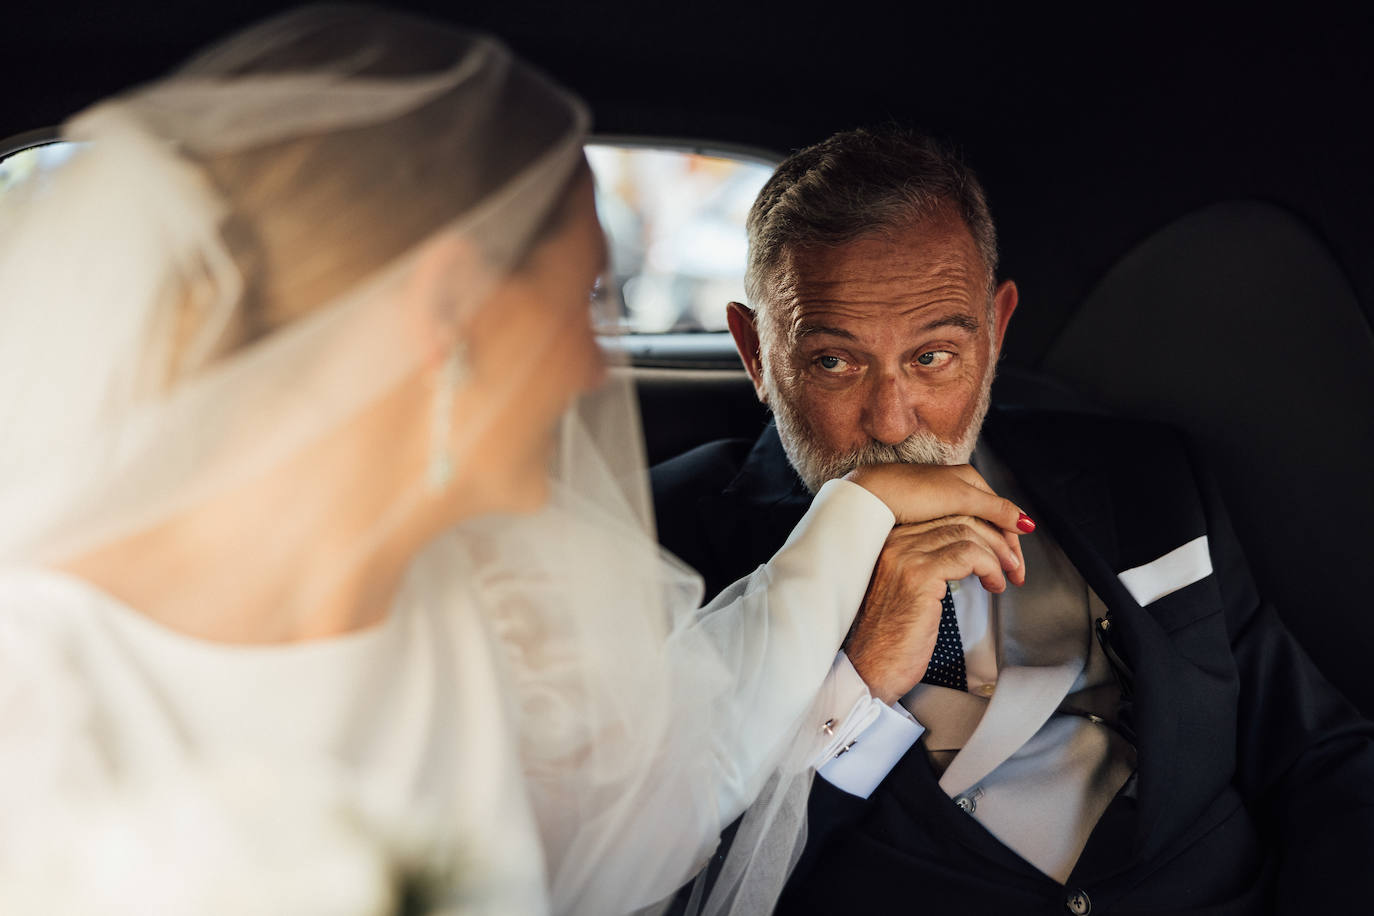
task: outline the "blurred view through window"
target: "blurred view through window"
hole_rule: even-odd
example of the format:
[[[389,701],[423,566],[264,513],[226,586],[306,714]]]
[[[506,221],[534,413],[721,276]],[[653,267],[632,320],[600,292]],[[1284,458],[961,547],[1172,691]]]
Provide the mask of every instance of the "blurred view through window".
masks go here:
[[[0,158],[0,194],[28,180],[38,180],[67,159],[79,144],[63,141],[45,143],[16,151]]]
[[[619,313],[623,333],[717,331],[726,329],[726,302],[744,300],[743,281],[747,244],[744,226],[749,207],[774,168],[760,159],[643,146],[592,143],[585,149],[597,182],[597,207],[611,250],[611,269],[600,292],[607,312]]]
[[[597,182],[597,208],[609,241],[611,269],[598,292],[602,330],[636,334],[726,330],[725,306],[730,300],[744,301],[743,278],[747,245],[744,224],[748,210],[774,166],[760,158],[607,142],[587,144],[586,151]],[[0,158],[0,194],[27,181],[39,181],[69,158],[79,144],[56,140],[22,149]]]

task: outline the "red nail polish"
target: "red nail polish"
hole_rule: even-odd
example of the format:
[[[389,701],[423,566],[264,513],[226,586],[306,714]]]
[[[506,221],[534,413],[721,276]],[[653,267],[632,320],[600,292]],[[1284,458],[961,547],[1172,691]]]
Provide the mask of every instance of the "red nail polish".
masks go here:
[[[1024,513],[1020,513],[1017,523],[1017,528],[1024,533],[1033,533],[1036,529],[1036,524],[1029,516]]]

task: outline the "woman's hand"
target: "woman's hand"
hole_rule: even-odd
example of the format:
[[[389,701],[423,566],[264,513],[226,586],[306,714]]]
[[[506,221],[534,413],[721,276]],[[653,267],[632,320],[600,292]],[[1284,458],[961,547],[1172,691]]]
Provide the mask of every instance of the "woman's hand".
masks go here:
[[[984,523],[994,529],[1017,560],[1014,564],[1000,563],[1015,584],[1024,584],[1024,564],[1018,536],[1035,531],[1035,523],[1011,501],[997,495],[976,470],[968,465],[946,466],[910,464],[886,464],[860,467],[846,475],[846,479],[863,487],[884,502],[896,517],[898,525],[918,525],[950,517],[962,517]],[[980,534],[988,534],[987,529],[980,525],[976,527]]]

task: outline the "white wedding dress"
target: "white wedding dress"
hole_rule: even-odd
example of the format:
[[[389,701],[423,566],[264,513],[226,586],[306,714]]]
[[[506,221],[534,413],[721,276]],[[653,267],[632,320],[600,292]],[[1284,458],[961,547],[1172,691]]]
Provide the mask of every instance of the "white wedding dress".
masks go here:
[[[667,664],[699,665],[708,652],[736,660],[728,691],[711,698],[691,695],[701,671],[671,671],[673,715],[686,722],[709,717],[706,741],[697,728],[662,729],[661,771],[631,775],[617,790],[633,818],[590,836],[566,815],[595,790],[572,765],[532,789],[524,772],[543,728],[520,711],[545,702],[522,686],[519,604],[491,600],[459,534],[434,545],[415,562],[388,619],[373,628],[334,638],[277,646],[237,646],[204,642],[165,628],[78,579],[36,568],[0,571],[0,879],[2,912],[374,913],[394,911],[393,869],[444,877],[461,891],[445,913],[587,912],[592,901],[619,900],[625,911],[651,903],[691,875],[713,848],[717,831],[748,806],[819,688],[862,597],[893,517],[883,504],[855,484],[830,482],[780,554],[697,616],[682,618],[665,648]],[[635,691],[607,671],[607,691]]]
[[[442,851],[460,871],[465,913],[543,913],[543,861],[520,774],[506,698],[494,664],[497,654],[481,614],[442,608],[425,600],[433,558],[421,558],[386,621],[365,631],[300,644],[247,647],[209,643],[169,630],[78,580],[38,569],[0,575],[0,708],[3,712],[4,827],[0,827],[1,910],[9,913],[21,878],[38,897],[27,912],[117,911],[202,913],[287,912],[370,913],[391,911],[387,871],[409,843],[433,839],[407,833],[463,825]],[[191,818],[169,819],[157,794],[167,784],[176,792],[167,802],[210,802]],[[106,875],[101,862],[131,857],[134,873]],[[116,842],[107,832],[114,822],[130,835]],[[287,837],[264,843],[263,833],[285,828]],[[358,835],[348,823],[354,816],[368,819]],[[332,888],[322,874],[333,871],[343,886]],[[89,816],[113,803],[106,821]],[[187,870],[201,886],[171,876]]]
[[[527,257],[566,230],[568,201],[584,177],[588,110],[491,39],[370,7],[326,6],[292,11],[227,38],[163,79],[101,102],[67,121],[62,136],[84,145],[60,171],[0,198],[0,850],[0,912],[186,914],[449,912],[605,916],[655,903],[700,869],[723,827],[754,802],[735,843],[725,906],[756,913],[781,884],[803,819],[810,743],[832,740],[811,716],[894,517],[856,484],[831,482],[779,556],[700,612],[700,579],[661,556],[653,537],[633,381],[613,372],[607,388],[574,404],[551,446],[548,506],[531,517],[471,519],[456,489],[527,468],[552,416],[530,393],[573,397],[551,356],[597,265],[579,262],[547,300]],[[419,552],[383,624],[336,638],[270,645],[313,620],[328,589],[388,587],[369,575],[386,550],[411,550],[460,518],[466,521]],[[207,643],[162,626],[85,582],[58,574],[96,556],[116,570],[109,588],[147,596],[188,632],[219,632],[204,615],[248,601],[256,585],[285,589],[248,647]],[[177,567],[197,543],[172,526],[190,518],[237,546],[195,556],[199,579]],[[482,351],[479,321],[511,318],[525,346]],[[528,508],[533,488],[490,480],[496,506]],[[289,565],[286,573],[255,584],[257,560]],[[514,469],[488,467],[497,455],[525,456]]]

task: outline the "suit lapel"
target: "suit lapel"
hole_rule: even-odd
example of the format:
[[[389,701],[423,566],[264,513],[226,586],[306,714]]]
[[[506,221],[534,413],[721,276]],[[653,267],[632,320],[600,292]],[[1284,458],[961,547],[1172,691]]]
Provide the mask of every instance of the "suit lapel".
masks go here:
[[[1127,667],[1122,716],[1138,749],[1139,820],[1134,844],[1136,855],[1150,857],[1197,816],[1220,787],[1201,784],[1184,769],[1189,755],[1204,745],[1212,755],[1234,753],[1234,699],[1216,696],[1218,677],[1184,656],[1155,615],[1159,601],[1143,609],[1119,577],[1121,572],[1145,564],[1206,533],[1201,508],[1194,506],[1196,486],[1173,448],[1149,454],[1137,437],[1119,448],[1110,427],[1086,429],[1081,417],[1046,418],[1043,414],[1019,418],[1009,412],[990,418],[983,433],[1041,512],[1037,521],[1047,529],[1107,608],[1104,648]],[[1209,577],[1170,601],[1200,601],[1199,620],[1222,605],[1214,582]],[[1229,767],[1212,768],[1212,772],[1231,772]]]
[[[975,728],[941,777],[940,785],[952,798],[970,789],[1019,750],[1053,714],[1083,670],[1088,654],[1087,595],[1069,585],[1077,580],[1066,556],[1049,542],[1032,538],[1022,543],[1028,569],[1035,571],[1025,587],[989,598],[996,610],[998,673],[996,689]],[[996,491],[1038,514],[1038,506],[1020,487],[996,456],[980,448],[977,467]],[[1085,504],[1095,518],[1110,517],[1110,507],[1099,503]],[[927,720],[913,709],[918,719]]]
[[[808,509],[812,498],[788,462],[774,425],[770,422],[753,446],[739,472],[720,494],[706,498],[709,504],[703,506],[703,516],[720,520],[722,532],[717,543],[723,566],[732,558],[770,556],[782,545]]]
[[[1205,783],[1185,765],[1200,746],[1217,762],[1206,771],[1222,780],[1234,763],[1214,758],[1234,753],[1234,679],[1221,669],[1230,661],[1185,654],[1179,631],[1222,626],[1220,593],[1210,577],[1142,608],[1118,575],[1148,564],[1207,533],[1192,474],[1173,439],[1153,445],[1137,433],[1119,433],[1111,420],[1087,416],[999,410],[989,416],[983,435],[1040,513],[1038,518],[1108,610],[1107,654],[1117,656],[1131,692],[1123,698],[1121,718],[1138,750],[1138,815],[1133,858],[1154,856],[1196,817],[1223,786]],[[771,423],[730,485],[703,508],[725,533],[716,543],[725,556],[768,557],[795,527],[811,500],[788,463]]]
[[[1059,705],[1083,667],[1083,658],[1052,666],[1010,666],[999,671],[998,688],[974,731],[940,779],[940,787],[952,798],[968,790],[1008,759],[1036,733]]]

